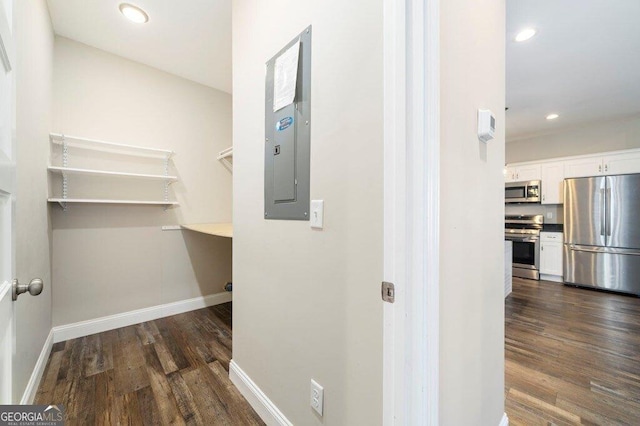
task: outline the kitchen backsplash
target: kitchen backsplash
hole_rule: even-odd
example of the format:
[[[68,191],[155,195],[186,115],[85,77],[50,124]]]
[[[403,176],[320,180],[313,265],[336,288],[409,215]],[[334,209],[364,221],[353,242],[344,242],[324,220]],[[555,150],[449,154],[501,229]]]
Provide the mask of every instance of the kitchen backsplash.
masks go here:
[[[563,206],[561,205],[524,204],[505,204],[505,215],[531,215],[540,214],[544,215],[544,223],[559,224],[563,223]]]

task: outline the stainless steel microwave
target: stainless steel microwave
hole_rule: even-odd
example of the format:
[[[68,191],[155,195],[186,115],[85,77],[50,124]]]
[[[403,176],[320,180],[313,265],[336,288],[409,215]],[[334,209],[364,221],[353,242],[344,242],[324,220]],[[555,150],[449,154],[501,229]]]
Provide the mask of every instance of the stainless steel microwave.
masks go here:
[[[534,181],[516,182],[505,183],[505,204],[514,203],[540,203],[541,197],[541,183],[538,179]]]

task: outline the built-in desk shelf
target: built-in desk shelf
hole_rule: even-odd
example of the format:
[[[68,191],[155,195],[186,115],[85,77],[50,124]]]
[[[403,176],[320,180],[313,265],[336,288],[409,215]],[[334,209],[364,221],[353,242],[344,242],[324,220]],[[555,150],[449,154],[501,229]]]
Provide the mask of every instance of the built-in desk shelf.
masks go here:
[[[52,150],[52,163],[48,168],[49,173],[62,175],[61,194],[51,194],[47,202],[58,203],[66,210],[68,204],[109,204],[132,205],[158,205],[166,208],[178,205],[178,202],[169,200],[169,185],[179,180],[177,176],[169,174],[171,157],[175,154],[172,150],[144,147],[55,133],[50,133],[49,137],[51,145],[61,145],[61,155],[57,158],[62,164],[54,165],[54,158]],[[136,198],[157,198],[145,192],[130,196],[137,199],[120,199],[124,192],[116,190],[113,198],[108,198],[111,194],[97,194],[97,191],[91,191],[87,194],[83,194],[76,191],[77,197],[73,197],[73,191],[70,187],[69,175],[80,175],[74,183],[82,182],[82,176],[109,177],[137,180],[147,180],[156,181],[164,186],[164,196],[162,200],[145,200]],[[158,162],[158,171],[164,171],[160,174],[142,173],[134,171],[117,171],[78,167],[82,164],[75,164],[71,167],[71,160],[82,162],[82,157],[77,159],[70,153],[70,148],[92,150],[112,154],[128,156],[146,157]],[[133,160],[134,165],[142,166],[139,160]],[[93,181],[84,179],[85,186]],[[131,158],[125,162],[131,167]],[[93,194],[97,198],[92,198]]]
[[[233,238],[233,228],[232,223],[205,223],[203,224],[189,224],[181,225],[182,228],[185,229],[210,235],[218,236],[228,238]]]

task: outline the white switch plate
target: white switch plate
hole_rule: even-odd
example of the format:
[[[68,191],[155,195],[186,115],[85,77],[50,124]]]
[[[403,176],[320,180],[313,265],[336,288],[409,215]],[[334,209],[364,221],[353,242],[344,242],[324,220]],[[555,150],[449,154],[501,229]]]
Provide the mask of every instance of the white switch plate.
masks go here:
[[[547,212],[547,219],[553,219],[553,213],[551,212]]]
[[[319,229],[323,229],[323,214],[324,200],[312,200],[311,205],[310,224],[311,228]]]
[[[323,415],[323,387],[316,382],[312,379],[311,384],[310,403],[312,408],[321,416]]]

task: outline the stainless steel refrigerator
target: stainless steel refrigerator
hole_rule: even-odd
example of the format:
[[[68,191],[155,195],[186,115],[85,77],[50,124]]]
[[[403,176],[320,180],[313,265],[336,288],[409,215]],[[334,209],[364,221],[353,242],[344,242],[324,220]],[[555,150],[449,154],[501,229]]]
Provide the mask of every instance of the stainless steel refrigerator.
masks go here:
[[[564,186],[564,282],[568,283],[640,295],[640,174],[566,179]]]

